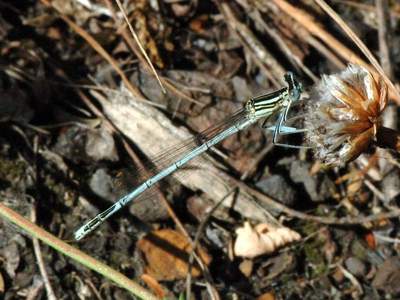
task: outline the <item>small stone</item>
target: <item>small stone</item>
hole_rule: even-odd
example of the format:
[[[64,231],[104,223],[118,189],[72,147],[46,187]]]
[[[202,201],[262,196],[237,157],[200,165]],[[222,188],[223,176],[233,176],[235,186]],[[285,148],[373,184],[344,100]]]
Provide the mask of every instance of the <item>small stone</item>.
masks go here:
[[[17,273],[17,269],[19,266],[20,262],[20,258],[21,258],[19,249],[16,243],[12,242],[9,245],[2,249],[1,248],[1,253],[0,253],[3,259],[3,267],[7,273],[7,275],[11,278],[15,278],[15,277]]]
[[[384,291],[387,293],[400,294],[400,288],[399,284],[400,278],[400,257],[391,257],[386,259],[384,263],[379,266],[376,274],[372,282],[372,286],[377,289]]]
[[[117,161],[118,157],[113,137],[107,130],[100,128],[100,129],[87,132],[85,150],[88,156],[96,161],[104,160]]]
[[[386,175],[385,176],[382,183],[383,184],[383,188],[382,190],[385,195],[384,200],[382,200],[386,203],[390,202],[400,194],[400,178],[398,174],[397,170],[392,170],[391,172]]]
[[[54,147],[53,151],[62,156],[76,163],[86,162],[90,160],[98,161],[102,160],[117,161],[118,157],[113,136],[105,129],[101,128],[95,129],[85,128],[81,126],[72,126],[61,132],[61,133],[58,137],[56,145]]]
[[[248,87],[248,85],[246,81],[243,77],[242,77],[237,76],[233,77],[231,81],[233,86],[234,92],[235,90],[236,99],[240,100],[247,99],[251,98],[253,96],[252,93]]]
[[[291,178],[294,182],[303,184],[305,189],[309,196],[312,201],[316,202],[320,202],[332,196],[332,192],[335,188],[334,184],[329,178],[329,177],[322,173],[318,173],[312,176],[311,177],[310,172],[311,164],[307,162],[303,161],[295,161],[291,164],[290,175]]]
[[[61,156],[70,160],[75,163],[80,163],[86,161],[86,156],[84,152],[85,135],[86,129],[78,126],[70,126],[65,130],[61,132],[57,139],[57,141],[53,149],[54,152]]]
[[[250,277],[251,274],[253,269],[253,261],[251,260],[246,259],[242,261],[239,266],[239,269],[244,276],[249,277]]]
[[[364,262],[356,257],[350,257],[345,260],[345,265],[349,272],[351,273],[357,277],[364,277],[367,273],[367,268]]]
[[[191,5],[186,5],[178,3],[172,3],[171,8],[171,9],[176,17],[184,17],[191,13],[192,8]]]
[[[224,240],[220,230],[212,228],[209,226],[207,226],[205,230],[205,235],[210,242],[216,247],[217,247],[221,249],[225,246],[225,240]]]
[[[266,194],[274,198],[280,202],[288,206],[293,206],[296,200],[296,192],[286,181],[282,176],[278,175],[272,175],[256,183],[256,186]]]
[[[113,182],[111,176],[109,175],[105,169],[97,169],[90,179],[89,185],[92,191],[98,196],[104,199],[108,200],[113,201],[115,197],[113,194]]]

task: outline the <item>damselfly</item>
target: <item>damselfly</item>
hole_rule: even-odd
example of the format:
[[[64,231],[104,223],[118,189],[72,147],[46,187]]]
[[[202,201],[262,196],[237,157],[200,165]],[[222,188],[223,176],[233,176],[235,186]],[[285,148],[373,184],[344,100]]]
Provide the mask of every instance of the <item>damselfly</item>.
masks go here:
[[[277,91],[267,94],[252,98],[246,102],[244,108],[222,122],[224,128],[212,128],[212,130],[207,130],[194,138],[197,142],[180,157],[162,169],[156,174],[145,181],[129,193],[121,198],[110,207],[93,218],[75,232],[74,236],[77,241],[81,239],[96,228],[103,222],[127,204],[148,190],[161,180],[182,167],[190,161],[218,143],[235,133],[244,129],[260,120],[265,119],[264,124],[272,115],[279,114],[275,125],[266,129],[273,131],[273,143],[276,145],[283,145],[276,142],[278,137],[281,133],[289,134],[303,131],[292,127],[284,126],[286,120],[292,103],[300,100],[301,90],[301,85],[297,82],[292,73],[288,73],[284,76],[288,86]],[[288,145],[283,146],[297,148],[300,146]]]

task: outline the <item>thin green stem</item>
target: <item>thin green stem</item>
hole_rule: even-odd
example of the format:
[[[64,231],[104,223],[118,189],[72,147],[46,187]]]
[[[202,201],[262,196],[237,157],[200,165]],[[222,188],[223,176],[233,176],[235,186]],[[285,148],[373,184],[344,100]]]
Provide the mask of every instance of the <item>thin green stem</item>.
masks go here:
[[[113,281],[118,285],[132,293],[138,297],[148,300],[159,299],[141,286],[115,270],[66,243],[41,228],[23,217],[0,202],[0,215],[25,231],[30,235],[40,240],[51,247],[69,257],[109,279]]]

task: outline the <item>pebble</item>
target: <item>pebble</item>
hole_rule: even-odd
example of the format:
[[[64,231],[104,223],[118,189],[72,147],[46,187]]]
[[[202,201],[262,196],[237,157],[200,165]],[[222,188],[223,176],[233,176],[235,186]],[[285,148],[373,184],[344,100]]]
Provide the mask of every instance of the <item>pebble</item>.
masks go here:
[[[111,177],[107,172],[105,169],[101,168],[101,169],[96,170],[91,177],[89,183],[89,185],[92,191],[98,196],[102,198],[107,200],[114,201],[115,196],[113,194],[113,182]]]
[[[96,130],[91,130],[87,132],[86,142],[85,149],[87,155],[96,161],[105,160],[113,161],[117,161],[118,157],[115,144],[114,139],[110,132],[101,128]]]
[[[379,267],[372,282],[372,286],[377,289],[385,292],[386,293],[390,293],[400,295],[400,288],[399,284],[400,278],[400,258],[397,256],[387,258]]]
[[[303,184],[304,187],[311,200],[315,202],[320,202],[331,197],[332,193],[332,190],[336,190],[335,189],[334,183],[330,180],[328,176],[322,173],[314,174],[316,175],[311,176],[310,173],[311,164],[307,162],[303,161],[294,161],[291,165],[290,176],[293,181],[297,183]]]
[[[357,277],[362,277],[366,276],[367,272],[367,267],[365,263],[361,260],[356,257],[350,257],[345,260],[345,265],[349,272],[356,276]]]
[[[274,198],[283,204],[287,206],[293,206],[296,200],[297,196],[296,192],[287,182],[281,175],[272,175],[264,179],[263,179],[256,183],[257,187],[266,194]]]

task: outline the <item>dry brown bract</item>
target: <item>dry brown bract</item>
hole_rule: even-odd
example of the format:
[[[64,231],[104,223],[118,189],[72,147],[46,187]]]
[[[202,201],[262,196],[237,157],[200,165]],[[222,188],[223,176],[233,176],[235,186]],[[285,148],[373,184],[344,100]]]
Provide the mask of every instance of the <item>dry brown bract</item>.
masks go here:
[[[315,149],[316,157],[329,165],[342,165],[354,159],[367,149],[376,138],[377,132],[380,125],[380,117],[387,104],[387,87],[382,78],[375,79],[370,72],[361,66],[350,64],[345,70],[338,74],[324,76],[316,88],[315,95],[311,100],[306,116],[305,125],[308,130],[306,137],[308,141]]]
[[[235,256],[250,258],[253,258],[260,255],[273,253],[279,248],[292,242],[300,240],[301,238],[300,234],[286,227],[281,227],[277,228],[267,224],[262,223],[257,225],[253,228],[249,222],[245,222],[244,225],[236,230],[237,236],[234,245],[234,252]]]

